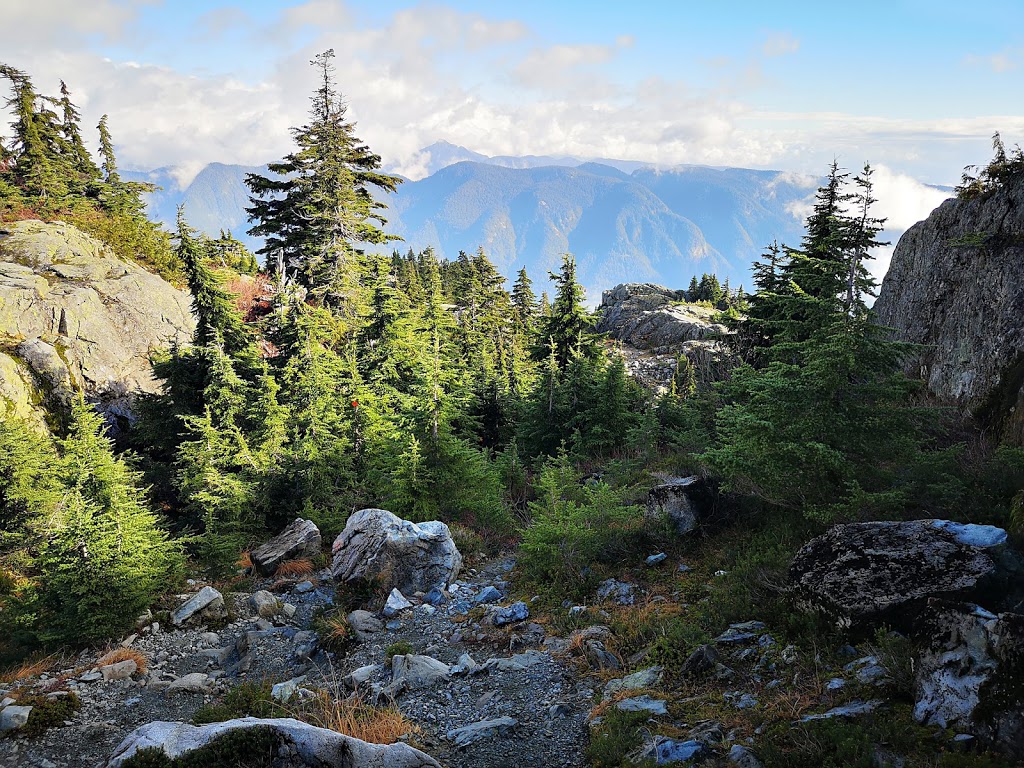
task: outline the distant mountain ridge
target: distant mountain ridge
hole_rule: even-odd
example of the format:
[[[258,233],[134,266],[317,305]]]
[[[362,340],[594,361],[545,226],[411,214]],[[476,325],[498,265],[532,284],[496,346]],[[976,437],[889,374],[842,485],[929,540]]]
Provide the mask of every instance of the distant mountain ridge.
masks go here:
[[[663,169],[632,161],[592,161],[567,157],[488,157],[451,144],[438,143],[424,149],[432,173],[424,178],[403,183],[396,194],[387,197],[388,231],[405,238],[398,249],[433,247],[442,257],[455,258],[461,249],[471,253],[481,246],[507,277],[524,267],[543,290],[547,271],[554,269],[564,252],[574,253],[591,303],[599,300],[601,290],[623,282],[654,282],[682,288],[693,274],[713,272],[733,285],[750,284],[749,265],[772,239],[796,244],[802,235],[802,221],[794,213],[820,180],[776,171],[688,166]],[[260,242],[246,235],[248,194],[243,182],[246,173],[265,172],[267,168],[210,163],[182,191],[167,168],[131,176],[164,187],[148,198],[151,217],[173,224],[177,205],[184,204],[189,223],[212,235],[225,228],[255,250]]]

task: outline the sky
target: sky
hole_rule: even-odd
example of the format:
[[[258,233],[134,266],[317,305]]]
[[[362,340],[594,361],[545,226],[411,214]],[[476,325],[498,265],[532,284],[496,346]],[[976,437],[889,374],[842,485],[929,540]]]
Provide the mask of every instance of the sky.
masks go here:
[[[924,184],[955,185],[964,166],[991,158],[991,134],[998,129],[1008,145],[1024,141],[1024,3],[1020,0],[863,0],[858,3],[677,0],[620,2],[545,0],[412,3],[393,0],[250,0],[233,4],[192,0],[4,0],[1,61],[30,73],[39,91],[53,94],[64,78],[89,127],[107,112],[122,167],[144,170],[170,166],[184,185],[208,162],[259,164],[278,158],[291,149],[289,128],[304,123],[316,77],[308,61],[328,47],[336,51],[337,78],[361,137],[392,169],[414,179],[424,174],[428,159],[420,149],[442,139],[485,154],[542,154],[639,160],[666,166],[685,163],[774,169],[821,176],[833,158],[855,172],[867,161],[877,168],[878,196],[895,232],[924,216],[944,196]]]

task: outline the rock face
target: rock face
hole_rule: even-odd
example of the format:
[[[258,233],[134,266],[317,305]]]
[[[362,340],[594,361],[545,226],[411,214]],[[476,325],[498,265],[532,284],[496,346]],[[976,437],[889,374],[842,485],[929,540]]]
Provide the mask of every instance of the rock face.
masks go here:
[[[932,601],[928,619],[917,634],[926,646],[916,664],[914,716],[919,722],[968,732],[979,738],[987,745],[1018,757],[1024,753],[1024,614],[1004,613],[997,616],[975,605]]]
[[[1003,564],[1011,557],[1005,551],[1006,531],[990,526],[967,525],[938,520],[920,520],[908,522],[875,522],[838,525],[802,547],[790,565],[789,579],[792,592],[801,604],[823,612],[841,625],[863,630],[885,624],[898,629],[909,629],[930,598],[991,601],[1006,595],[1010,573]]]
[[[880,324],[894,328],[899,339],[925,346],[908,362],[908,372],[925,379],[931,391],[968,409],[1017,444],[1024,443],[1024,324],[1024,178],[1016,178],[1001,189],[973,200],[948,200],[900,238],[875,306]]]
[[[364,509],[350,516],[343,531],[334,542],[332,572],[334,578],[343,582],[385,579],[384,588],[396,588],[405,594],[427,592],[436,587],[444,587],[457,577],[463,560],[446,524],[436,521],[416,524],[399,518],[390,512],[379,509]]]
[[[118,768],[138,751],[148,747],[160,747],[169,758],[176,758],[200,748],[228,732],[240,729],[269,726],[287,744],[295,750],[295,754],[304,764],[325,766],[331,768],[441,768],[437,762],[425,754],[403,743],[388,745],[371,744],[330,730],[315,727],[290,718],[271,719],[243,718],[197,727],[185,723],[159,721],[148,723],[129,734],[116,749],[107,764],[108,768]]]
[[[262,576],[272,576],[280,564],[288,560],[305,557],[312,557],[319,554],[322,544],[320,531],[312,521],[298,518],[291,523],[277,536],[252,551],[250,555],[255,570]]]
[[[698,378],[706,381],[717,378],[728,358],[728,351],[719,338],[729,332],[724,325],[714,322],[717,311],[700,305],[684,304],[686,294],[653,284],[623,284],[603,293],[596,330],[622,342],[620,349],[625,359],[627,370],[640,382],[659,393],[668,389],[676,373],[679,356],[684,354],[696,370]]]
[[[41,423],[41,415],[32,407],[42,401],[66,403],[76,386],[108,416],[130,418],[134,391],[155,392],[158,386],[151,374],[149,354],[156,349],[190,341],[194,328],[189,296],[135,264],[122,261],[100,243],[69,224],[20,221],[0,228],[0,414],[15,414]]]

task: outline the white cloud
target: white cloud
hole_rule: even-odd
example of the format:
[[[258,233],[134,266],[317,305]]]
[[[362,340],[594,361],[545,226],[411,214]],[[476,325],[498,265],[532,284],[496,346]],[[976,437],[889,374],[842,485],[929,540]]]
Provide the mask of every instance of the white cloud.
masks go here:
[[[996,73],[1004,73],[1017,69],[1024,60],[1024,49],[1014,48],[1008,48],[995,53],[982,55],[970,54],[966,55],[963,60],[964,64],[975,67],[980,66],[985,67]]]
[[[776,57],[798,52],[800,45],[800,40],[786,32],[771,34],[761,46],[762,53],[766,56],[771,57]]]

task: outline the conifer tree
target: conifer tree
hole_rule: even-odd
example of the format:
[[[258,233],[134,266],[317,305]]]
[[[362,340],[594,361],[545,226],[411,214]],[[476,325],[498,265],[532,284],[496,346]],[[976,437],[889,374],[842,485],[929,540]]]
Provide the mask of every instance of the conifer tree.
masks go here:
[[[378,171],[382,160],[355,136],[355,125],[346,118],[347,106],[338,92],[334,81],[333,49],[318,55],[311,63],[317,70],[321,82],[312,97],[309,123],[291,131],[298,148],[268,168],[278,179],[251,174],[245,178],[251,193],[248,219],[255,224],[249,234],[266,237],[261,253],[281,260],[285,269],[298,275],[299,280],[326,305],[339,309],[351,323],[360,310],[358,297],[363,243],[381,245],[398,238],[383,232],[385,204],[374,199],[372,189],[393,193],[401,179]]]
[[[584,306],[584,290],[577,280],[575,258],[570,254],[564,254],[559,274],[549,273],[556,286],[556,296],[551,308],[551,314],[541,319],[538,331],[538,344],[535,348],[535,359],[544,360],[549,353],[553,353],[558,369],[564,371],[572,358],[577,356],[592,360],[600,354],[600,348],[597,335],[593,331],[594,322]]]

